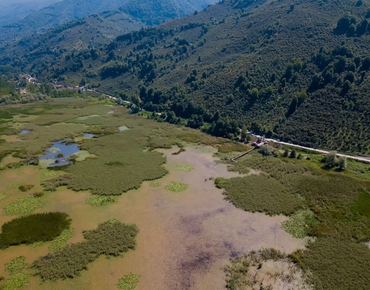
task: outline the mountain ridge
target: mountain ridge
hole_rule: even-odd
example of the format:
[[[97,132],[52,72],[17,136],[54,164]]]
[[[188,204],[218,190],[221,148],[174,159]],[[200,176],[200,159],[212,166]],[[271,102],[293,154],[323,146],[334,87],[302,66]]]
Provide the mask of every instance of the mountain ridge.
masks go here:
[[[83,77],[88,85],[113,95],[132,100],[149,111],[172,112],[181,117],[201,116],[206,122],[212,122],[211,116],[219,113],[222,117],[238,120],[240,127],[244,124],[252,131],[308,146],[334,149],[369,154],[370,122],[369,97],[366,93],[370,86],[370,57],[367,49],[370,38],[367,20],[369,1],[363,1],[360,7],[356,1],[342,1],[328,2],[283,0],[278,1],[225,1],[183,18],[169,21],[156,28],[148,28],[120,36],[110,43],[96,50],[65,52],[57,56],[50,55],[41,46],[24,54],[15,54],[2,58],[2,62],[22,67],[25,71],[32,71],[42,78],[78,85]]]

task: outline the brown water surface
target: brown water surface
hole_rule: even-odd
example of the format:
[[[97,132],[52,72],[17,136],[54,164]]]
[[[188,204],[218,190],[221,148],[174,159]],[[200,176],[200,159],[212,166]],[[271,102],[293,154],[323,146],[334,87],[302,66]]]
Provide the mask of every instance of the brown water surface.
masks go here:
[[[121,196],[118,203],[110,206],[98,208],[85,204],[85,200],[90,194],[86,192],[74,192],[65,188],[61,188],[46,197],[50,202],[48,206],[37,211],[63,211],[68,213],[73,221],[71,226],[75,228],[76,236],[69,242],[77,242],[83,240],[82,231],[96,228],[98,224],[112,218],[116,218],[126,223],[136,223],[140,230],[137,239],[137,250],[128,252],[123,258],[100,258],[88,266],[89,270],[82,272],[80,277],[56,282],[42,282],[39,278],[33,277],[30,284],[24,289],[117,289],[115,284],[122,276],[131,272],[141,275],[140,282],[135,290],[198,289],[225,289],[225,276],[223,268],[230,258],[251,250],[257,250],[263,247],[273,247],[289,253],[304,246],[304,242],[293,238],[281,229],[281,223],[288,218],[281,216],[270,217],[260,213],[249,213],[236,208],[223,198],[222,190],[215,188],[211,177],[233,177],[239,175],[227,171],[227,165],[215,163],[216,158],[212,157],[215,150],[209,147],[186,147],[186,152],[176,155],[171,155],[179,149],[161,150],[168,158],[166,166],[170,173],[162,179],[155,181],[161,183],[161,187],[151,188],[149,182],[144,182],[140,189],[128,192]],[[36,256],[47,254],[47,247],[32,249],[29,245],[20,247],[13,247],[1,252],[2,262],[24,254],[30,264]],[[171,181],[184,182],[190,185],[186,191],[175,193],[164,189]],[[188,163],[196,168],[190,172],[180,172],[175,169],[177,164]],[[1,276],[4,269],[0,269]]]

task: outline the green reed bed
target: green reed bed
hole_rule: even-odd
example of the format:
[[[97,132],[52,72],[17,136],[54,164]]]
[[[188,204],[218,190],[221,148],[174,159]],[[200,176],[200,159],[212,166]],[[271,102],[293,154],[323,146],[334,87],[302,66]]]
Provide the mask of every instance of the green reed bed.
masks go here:
[[[90,205],[93,206],[98,207],[105,206],[116,203],[118,202],[118,198],[113,196],[94,195],[94,196],[89,197],[85,202]]]
[[[130,250],[134,250],[136,245],[135,238],[138,232],[136,225],[130,225],[115,221],[109,221],[99,225],[97,229],[83,232],[85,240],[79,243],[69,245],[61,250],[50,255],[46,258],[42,257],[37,260],[32,264],[35,269],[35,274],[40,276],[44,280],[51,280],[71,278],[79,275],[81,271],[87,268],[88,264],[94,261],[101,255],[112,256],[118,256]]]
[[[42,242],[51,241],[62,233],[65,229],[69,228],[71,221],[66,213],[56,212],[51,212],[47,213],[40,213],[18,218],[12,220],[2,225],[0,237],[0,248],[6,248],[10,246],[24,244],[32,244],[38,242]]]

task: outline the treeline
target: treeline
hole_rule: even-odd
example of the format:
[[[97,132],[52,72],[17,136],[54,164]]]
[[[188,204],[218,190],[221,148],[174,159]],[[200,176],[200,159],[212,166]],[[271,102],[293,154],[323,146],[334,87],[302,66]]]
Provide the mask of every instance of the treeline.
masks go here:
[[[201,128],[208,133],[217,136],[226,137],[234,140],[239,139],[240,129],[237,120],[227,117],[222,117],[219,112],[213,114],[202,105],[196,104],[187,96],[185,94],[176,92],[176,88],[174,88],[169,92],[165,93],[151,88],[148,90],[143,85],[140,90],[140,95],[131,97],[130,99],[132,103],[130,106],[131,110],[136,113],[140,111],[140,108],[153,113],[151,117],[161,121],[165,121],[174,124],[178,124],[182,123],[182,120],[186,120],[186,126],[196,129]],[[127,95],[121,94],[124,99],[127,99]]]

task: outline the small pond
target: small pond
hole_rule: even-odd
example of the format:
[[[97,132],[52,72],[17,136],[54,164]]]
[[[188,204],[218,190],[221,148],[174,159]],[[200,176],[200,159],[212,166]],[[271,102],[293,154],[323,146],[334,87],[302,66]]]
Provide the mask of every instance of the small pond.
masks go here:
[[[84,135],[84,138],[91,138],[95,136],[94,134],[88,134],[88,133]]]
[[[119,127],[119,131],[121,132],[129,129],[127,128],[129,127],[124,126],[120,126],[122,127]]]
[[[23,130],[19,133],[22,134],[26,134],[30,132],[29,130]]]
[[[59,166],[71,164],[71,162],[66,160],[69,157],[76,153],[80,151],[80,150],[77,144],[69,144],[71,145],[62,144],[66,141],[72,140],[70,139],[66,139],[53,143],[52,147],[46,149],[45,153],[47,153],[44,155],[39,157],[39,162],[46,166]]]

